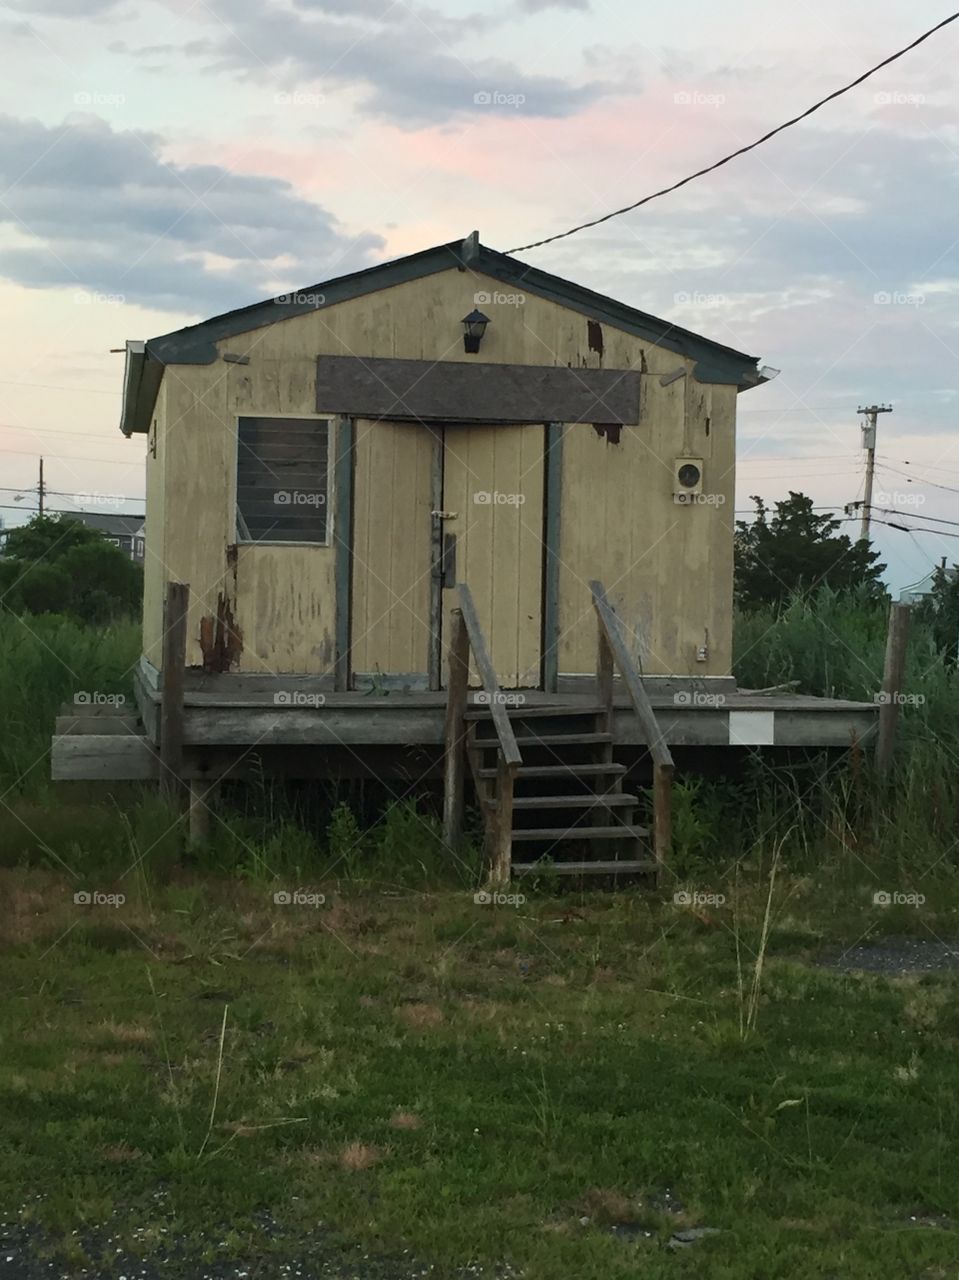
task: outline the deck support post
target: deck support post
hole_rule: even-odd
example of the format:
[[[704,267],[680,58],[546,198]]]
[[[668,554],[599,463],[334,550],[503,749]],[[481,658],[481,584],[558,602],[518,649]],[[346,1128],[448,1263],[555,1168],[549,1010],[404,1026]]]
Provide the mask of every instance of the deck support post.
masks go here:
[[[450,849],[456,849],[461,841],[465,800],[466,736],[465,715],[468,697],[470,643],[466,625],[461,609],[451,611],[451,632],[445,732],[444,775],[444,839]]]
[[[892,766],[910,623],[911,610],[909,605],[895,602],[890,605],[889,621],[881,692],[875,765],[878,774],[882,777],[887,776]]]
[[[509,885],[512,869],[512,841],[514,778],[515,767],[508,764],[500,751],[497,760],[497,777],[495,809],[491,814],[487,828],[488,845],[487,850],[490,869],[490,886]]]
[[[183,775],[183,719],[188,605],[190,588],[188,584],[170,581],[167,585],[163,616],[160,728],[160,788],[165,797],[177,808],[182,808],[184,798]]]
[[[212,825],[213,811],[219,787],[217,780],[191,779],[189,783],[189,835],[191,843],[201,845],[205,844],[209,841]]]

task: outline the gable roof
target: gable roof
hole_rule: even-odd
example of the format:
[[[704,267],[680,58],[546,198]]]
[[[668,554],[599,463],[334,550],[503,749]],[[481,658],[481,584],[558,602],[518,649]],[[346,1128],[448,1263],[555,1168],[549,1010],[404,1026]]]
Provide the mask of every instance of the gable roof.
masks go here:
[[[77,511],[69,513],[69,519],[77,521],[89,528],[97,530],[106,535],[124,537],[133,537],[140,533],[143,528],[145,520],[144,514],[136,515],[117,513],[97,513]]]
[[[211,364],[218,356],[216,344],[224,339],[317,310],[316,295],[322,295],[324,307],[455,268],[491,277],[522,291],[537,295],[696,361],[694,371],[699,381],[732,384],[743,390],[767,380],[753,357],[482,245],[475,231],[464,241],[457,240],[308,287],[291,294],[246,306],[147,341],[128,341],[121,429],[125,435],[148,430],[164,366],[168,364]]]

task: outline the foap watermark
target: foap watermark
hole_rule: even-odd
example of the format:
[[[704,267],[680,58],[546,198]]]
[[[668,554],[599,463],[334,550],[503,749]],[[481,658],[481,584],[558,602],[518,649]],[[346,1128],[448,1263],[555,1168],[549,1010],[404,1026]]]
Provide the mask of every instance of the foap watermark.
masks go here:
[[[678,907],[689,908],[708,906],[721,906],[725,904],[726,898],[724,894],[710,891],[690,890],[680,890],[673,893],[673,904]]]
[[[926,299],[925,294],[902,291],[884,291],[875,292],[873,300],[876,305],[907,306],[920,307],[925,305]]]
[[[273,493],[273,504],[280,506],[313,506],[317,507],[324,506],[326,502],[326,493],[311,491],[295,491],[280,490]]]
[[[291,890],[280,890],[273,893],[273,903],[278,906],[300,906],[316,909],[326,904],[326,895],[305,889],[299,888]]]
[[[514,306],[523,306],[527,300],[527,296],[522,293],[511,293],[499,291],[480,291],[474,294],[473,301],[475,306],[497,305]]]
[[[922,694],[880,691],[874,695],[873,700],[876,705],[881,706],[891,705],[900,706],[918,707],[924,705],[926,700],[925,695]]]
[[[492,694],[484,691],[475,693],[474,704],[480,706],[500,705],[515,708],[524,706],[527,701],[526,696],[520,693],[499,691]]]
[[[325,694],[296,690],[277,691],[273,696],[273,702],[275,706],[304,707],[316,709],[324,707],[326,703]]]
[[[679,690],[673,696],[673,704],[678,707],[693,707],[716,708],[724,706],[727,700],[723,694],[708,692],[701,690]]]
[[[74,302],[78,305],[124,305],[127,298],[122,294],[105,293],[83,290],[74,294]]]
[[[913,892],[879,890],[874,893],[872,899],[874,906],[884,907],[897,906],[911,906],[916,907],[925,905],[926,899],[925,894]]]
[[[490,890],[480,890],[473,894],[474,904],[479,905],[508,906],[519,907],[526,903],[526,896],[520,893],[507,893]]]
[[[73,897],[74,904],[80,906],[109,906],[115,908],[121,907],[126,901],[126,896],[121,893],[108,893],[98,890],[83,890],[74,892]]]
[[[893,91],[881,91],[874,94],[875,105],[882,106],[892,105],[897,106],[911,106],[916,107],[925,105],[927,98],[925,94],[895,90]]]
[[[99,706],[120,707],[126,704],[126,696],[121,693],[106,693],[94,690],[95,691],[75,691],[73,698],[74,706]]]
[[[526,501],[526,495],[522,493],[508,493],[497,491],[475,491],[472,497],[474,505],[511,506],[523,506]]]
[[[694,492],[676,491],[673,496],[674,503],[678,505],[692,505],[718,507],[725,505],[726,496],[720,493],[704,492]]]
[[[494,106],[519,107],[523,106],[527,100],[525,95],[521,93],[512,93],[495,90],[484,90],[476,92],[473,96],[473,104],[479,106]]]
[[[676,105],[704,106],[714,108],[724,105],[727,99],[725,94],[717,93],[709,93],[697,90],[682,90],[674,93],[673,100]]]
[[[875,502],[881,505],[916,506],[922,506],[927,498],[924,494],[913,491],[890,491],[878,490],[874,496]]]
[[[326,301],[325,294],[312,292],[296,292],[280,295],[273,299],[274,305],[293,305],[317,308],[322,307]]]
[[[88,90],[76,92],[73,96],[73,103],[79,107],[119,107],[126,103],[126,96],[120,93]]]
[[[706,307],[714,307],[727,305],[728,295],[698,292],[680,291],[674,294],[674,301],[675,305]]]
[[[325,94],[313,91],[301,91],[279,91],[274,96],[274,104],[280,106],[287,106],[316,108],[324,105],[326,101]]]
[[[124,496],[119,494],[108,494],[96,492],[86,492],[73,495],[73,502],[79,506],[97,506],[120,507],[125,501]]]

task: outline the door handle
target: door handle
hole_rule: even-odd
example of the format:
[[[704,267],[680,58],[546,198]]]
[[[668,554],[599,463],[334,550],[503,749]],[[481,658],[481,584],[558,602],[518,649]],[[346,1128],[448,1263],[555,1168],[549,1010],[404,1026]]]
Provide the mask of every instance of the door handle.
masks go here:
[[[444,534],[441,564],[441,585],[445,590],[456,586],[456,550],[457,538],[456,534]]]
[[[434,510],[430,513],[433,517],[442,520],[456,519],[459,513],[440,510]]]

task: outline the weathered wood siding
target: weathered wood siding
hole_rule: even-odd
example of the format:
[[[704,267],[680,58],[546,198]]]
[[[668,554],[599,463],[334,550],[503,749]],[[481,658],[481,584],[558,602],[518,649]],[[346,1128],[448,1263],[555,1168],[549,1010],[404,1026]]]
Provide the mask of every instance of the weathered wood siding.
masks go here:
[[[534,687],[539,683],[542,625],[543,504],[545,428],[541,426],[451,427],[445,432],[444,507],[455,516],[444,522],[444,531],[457,537],[456,578],[470,586],[500,685]],[[444,591],[444,617],[459,604],[454,591]]]
[[[355,456],[353,586],[351,664],[354,672],[428,675],[430,634],[431,536],[433,435],[421,426],[360,421],[357,425]]]
[[[732,531],[734,500],[734,441],[735,389],[680,379],[663,388],[657,378],[644,379],[643,426],[623,429],[616,442],[585,426],[568,426],[564,435],[560,553],[560,623],[559,668],[562,673],[585,673],[595,669],[596,628],[587,581],[599,576],[627,628],[635,656],[649,674],[725,675],[731,671]],[[704,459],[703,503],[685,506],[673,502],[673,460],[682,454]],[[699,647],[706,647],[707,661],[697,661]]]
[[[171,365],[164,374],[158,411],[161,437],[148,506],[148,559],[161,567],[146,586],[144,641],[150,659],[159,662],[159,578],[179,578],[191,584],[187,661],[202,663],[201,620],[232,616],[240,644],[234,670],[326,671],[335,621],[334,548],[233,547],[235,543],[236,416],[243,414],[316,416],[316,356],[323,354],[464,361],[461,322],[478,290],[502,294],[503,286],[486,277],[453,269],[221,341],[220,354],[248,356],[249,364]],[[563,473],[560,671],[591,670],[594,642],[586,580],[600,577],[634,629],[650,617],[647,670],[705,675],[729,672],[735,389],[698,384],[690,375],[661,388],[658,378],[692,362],[604,324],[598,337],[585,316],[530,294],[522,305],[483,304],[492,321],[482,342],[482,361],[639,370],[642,377],[643,411],[639,428],[622,428],[618,444],[585,425],[567,426]],[[424,514],[423,456],[418,448],[408,493],[395,486],[390,506],[373,497],[394,460],[377,458],[378,474],[364,475],[370,455],[359,445],[357,463],[357,548],[371,571],[387,580],[400,555],[422,556],[428,529],[413,529],[417,510]],[[528,599],[527,562],[511,559],[520,543],[501,539],[495,553],[503,600],[525,601],[515,624],[515,653],[502,655],[518,678],[526,665],[531,627],[539,628],[539,567],[535,565],[535,600]],[[374,645],[391,666],[408,666],[423,642],[421,627],[400,628],[396,637],[370,631],[376,606],[370,577],[363,600],[354,591],[354,608],[364,613],[354,626],[356,671],[375,663]],[[678,508],[672,501],[672,459],[684,452],[707,459],[703,488],[726,498],[725,504]],[[460,552],[461,577],[483,562],[475,535]],[[403,533],[410,550],[394,545],[399,501],[410,503]],[[694,650],[708,635],[709,660],[697,664]],[[505,612],[497,612],[494,630],[505,635]],[[516,443],[521,476],[527,445]],[[517,434],[509,428],[482,428],[483,432]],[[517,480],[496,481],[510,493]]]

